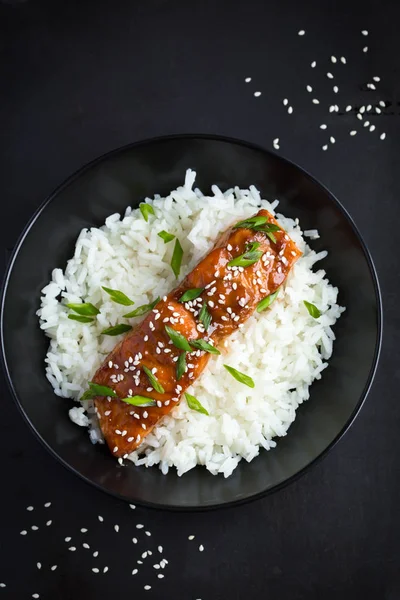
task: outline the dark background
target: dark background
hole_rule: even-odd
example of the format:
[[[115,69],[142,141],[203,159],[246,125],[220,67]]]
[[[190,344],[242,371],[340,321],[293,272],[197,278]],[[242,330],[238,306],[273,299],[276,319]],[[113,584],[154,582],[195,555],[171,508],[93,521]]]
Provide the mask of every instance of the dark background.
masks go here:
[[[26,221],[46,196],[73,171],[104,152],[136,140],[171,133],[216,133],[245,139],[271,148],[273,138],[280,137],[280,153],[300,164],[332,189],[353,216],[374,257],[383,293],[385,321],[384,343],[376,379],[366,404],[348,434],[325,460],[285,490],[246,506],[202,514],[167,513],[129,506],[89,487],[57,464],[32,436],[13,403],[2,376],[0,383],[1,404],[0,441],[2,472],[0,523],[0,583],[0,598],[25,599],[37,594],[46,599],[136,598],[202,600],[257,598],[304,599],[400,598],[399,425],[399,299],[398,251],[400,140],[398,2],[365,3],[275,0],[263,2],[144,0],[140,2],[4,1],[0,3],[0,153],[2,269]],[[388,104],[381,114],[364,117],[377,127],[370,133],[346,106],[376,104],[380,99]],[[164,571],[153,568],[160,543],[169,562]],[[131,574],[141,553],[149,548],[154,555],[145,559],[138,575]],[[330,55],[347,57],[347,65],[331,65]],[[381,76],[376,92],[365,87],[373,76]],[[288,98],[295,111],[288,115],[282,98]],[[107,574],[94,574],[91,568],[109,566]],[[328,113],[329,104],[340,104],[340,113]],[[336,74],[333,82],[326,77],[327,70]],[[315,89],[311,95],[305,91],[307,83]],[[331,91],[335,83],[341,88],[337,95]]]

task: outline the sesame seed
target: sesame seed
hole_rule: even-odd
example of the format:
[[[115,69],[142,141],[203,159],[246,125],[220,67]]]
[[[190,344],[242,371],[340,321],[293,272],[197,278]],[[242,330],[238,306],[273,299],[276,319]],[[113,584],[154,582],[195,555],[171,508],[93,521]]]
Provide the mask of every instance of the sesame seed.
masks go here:
[[[157,547],[159,548],[158,549],[159,553],[162,553],[163,551],[163,547],[161,545]]]
[[[352,110],[352,106],[351,105],[347,105],[349,106],[346,106],[345,111],[348,112]]]
[[[145,527],[144,526],[143,524],[137,524],[136,527],[137,529],[141,529]]]
[[[333,144],[334,144],[336,140],[335,139],[332,135],[330,138],[330,142]]]
[[[299,30],[298,33],[299,36],[304,36],[305,34],[305,30]]]
[[[189,539],[190,541],[194,539],[196,537],[193,535],[189,535],[188,537],[188,541]]]
[[[4,583],[0,583],[0,587],[3,588],[7,587],[6,586],[6,584]]]
[[[363,48],[363,52],[366,53],[368,50],[368,46],[366,46]]]
[[[334,77],[332,73],[328,72],[327,71],[326,75],[328,78],[333,79]]]
[[[158,569],[160,569],[160,565],[159,564],[155,564],[154,563],[153,568]]]
[[[146,551],[142,553],[141,558],[143,558],[143,559],[147,558],[147,552]]]
[[[117,525],[114,525],[114,530],[117,532],[119,532],[119,525],[115,524]]]
[[[368,36],[368,31],[366,30],[362,30],[361,33],[363,36]]]
[[[256,91],[255,93],[254,91],[254,96],[257,97],[261,96],[261,92],[260,91]]]
[[[102,522],[104,521],[104,518],[100,515],[99,514],[98,519],[101,523]]]
[[[339,89],[338,86],[334,85],[336,86],[333,86],[333,89],[334,93],[338,93]]]
[[[161,573],[156,576],[160,579],[164,578],[164,575]]]
[[[372,132],[375,130],[375,125],[372,124],[369,128],[369,131]]]
[[[337,60],[335,56],[331,56],[331,62],[333,63],[337,63]]]
[[[90,545],[89,544],[85,542],[85,543],[82,544],[82,546],[86,549],[90,549]]]
[[[380,139],[383,140],[386,138],[386,133],[383,133],[380,135]]]
[[[316,66],[316,61],[313,61],[311,64],[311,68],[315,68]]]
[[[199,551],[202,552],[204,550],[204,546],[201,544],[199,547]]]
[[[251,77],[247,77],[246,79],[245,77],[245,82],[247,83],[251,82]]]
[[[379,100],[379,105],[382,107],[386,107],[385,102],[381,100],[380,102]]]
[[[107,567],[106,565],[103,570],[103,573],[106,573],[109,569],[108,565]]]
[[[97,567],[93,567],[95,568],[92,568],[92,571],[95,573],[99,573],[99,569]]]
[[[39,528],[38,526],[34,525],[32,525],[31,528],[33,531],[37,531]]]
[[[363,125],[364,127],[368,127],[370,124],[370,122],[369,121],[365,121]]]
[[[151,586],[149,585],[145,585],[144,588],[146,591],[150,590],[151,588]]]
[[[33,506],[29,506],[25,509],[28,511],[33,511],[34,509],[34,507]]]
[[[307,91],[311,93],[312,91],[312,87],[309,85],[307,85],[306,88]]]
[[[283,105],[286,106],[287,106],[288,102],[288,99],[285,98],[283,101]]]
[[[294,107],[290,106],[288,108],[288,114],[292,114],[293,112],[293,108]]]
[[[273,143],[274,145],[278,145],[279,143],[279,138],[275,138],[273,141]]]
[[[57,569],[57,565],[53,565],[51,568],[51,571],[55,571]]]
[[[33,595],[32,593],[32,598],[38,599],[40,597],[38,593],[34,593]]]
[[[65,540],[65,542],[70,542],[72,538],[70,537],[66,537]]]
[[[132,537],[132,542],[135,544],[137,544],[137,539],[135,536],[133,539]]]
[[[322,145],[322,150],[325,151],[328,149],[328,145],[324,145],[323,147]]]
[[[132,575],[136,575],[138,573],[138,569],[134,569],[132,572]]]
[[[42,565],[41,564],[40,562],[37,562],[37,567],[40,571]]]
[[[72,546],[67,549],[70,551],[75,551],[76,549],[76,547]]]
[[[46,526],[50,526],[52,524],[52,520],[48,520],[46,523]]]
[[[359,120],[362,120],[363,119],[362,114],[359,113],[356,115]]]
[[[354,136],[358,133],[357,132],[356,130],[352,130],[351,132],[350,130],[350,136]]]
[[[312,102],[315,104],[319,104],[319,100],[315,98],[311,100],[313,101]]]
[[[320,129],[324,129],[323,130],[327,129],[327,125],[325,124],[321,124],[320,127]]]
[[[20,535],[27,535],[27,531],[26,530],[22,530],[20,533]]]
[[[331,105],[329,108],[329,112],[331,113],[335,111],[335,105]]]
[[[95,557],[95,559],[98,555],[99,553],[100,552],[97,551],[93,552],[93,557]]]

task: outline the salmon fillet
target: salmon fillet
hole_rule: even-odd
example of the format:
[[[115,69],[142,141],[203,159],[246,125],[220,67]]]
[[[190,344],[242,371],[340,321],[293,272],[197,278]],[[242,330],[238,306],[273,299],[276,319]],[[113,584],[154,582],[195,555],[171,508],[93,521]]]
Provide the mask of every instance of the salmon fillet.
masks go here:
[[[94,401],[101,429],[111,452],[117,457],[124,457],[137,448],[163,416],[171,412],[189,386],[200,376],[211,356],[208,352],[196,348],[186,354],[187,369],[178,381],[176,372],[178,360],[183,351],[174,345],[166,330],[166,325],[183,335],[188,341],[203,339],[216,347],[228,336],[243,325],[252,314],[260,301],[277,290],[284,282],[291,268],[301,253],[295,244],[268,211],[260,210],[256,216],[266,217],[269,224],[279,226],[279,230],[273,232],[272,241],[264,232],[249,228],[231,228],[222,235],[214,248],[173,291],[163,298],[145,318],[121,340],[107,357],[92,379],[94,383],[112,388],[118,397],[97,396]],[[248,266],[227,266],[230,261],[249,250],[249,245],[254,244],[263,255],[254,263]],[[120,400],[135,395],[145,396],[157,403],[153,406],[133,406]],[[205,288],[200,297],[188,302],[180,302],[181,295],[194,288]],[[164,389],[164,393],[157,392],[151,385],[143,367],[147,367],[152,372]],[[199,319],[201,308],[205,302],[212,321],[206,331]]]

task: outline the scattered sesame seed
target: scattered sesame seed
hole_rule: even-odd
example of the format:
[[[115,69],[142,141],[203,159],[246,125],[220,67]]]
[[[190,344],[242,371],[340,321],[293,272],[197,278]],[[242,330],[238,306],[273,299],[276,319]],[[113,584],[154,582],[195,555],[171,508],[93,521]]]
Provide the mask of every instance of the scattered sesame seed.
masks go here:
[[[151,586],[149,585],[145,585],[144,587],[144,591],[145,590],[147,591],[151,589]]]
[[[345,111],[348,112],[352,110],[352,106],[351,105],[347,105],[349,106],[346,106]]]
[[[0,583],[0,587],[3,588],[7,587],[6,586],[6,584],[4,583]]]
[[[333,79],[334,77],[332,73],[328,72],[327,71],[326,75],[328,78]]]
[[[357,132],[356,130],[352,130],[351,132],[350,130],[350,136],[354,136],[358,133]]]
[[[363,119],[362,114],[359,113],[356,115],[359,120],[362,120]]]
[[[336,140],[335,139],[332,135],[330,138],[330,142],[333,144],[334,144]]]
[[[103,569],[103,573],[106,573],[109,569],[108,565],[107,567],[106,565]]]
[[[201,544],[199,547],[199,551],[202,552],[203,552],[204,548],[205,547]]]
[[[90,549],[90,545],[89,544],[85,542],[85,543],[82,544],[82,546],[86,549]]]
[[[246,77],[245,80],[246,84],[247,83],[251,82],[251,77]]]
[[[329,108],[329,112],[331,113],[335,111],[335,105],[331,105]]]
[[[383,133],[380,135],[380,139],[383,140],[386,138],[386,133]]]
[[[136,575],[138,573],[138,569],[136,568],[137,569],[133,569],[132,574],[132,575]]]
[[[274,146],[275,145],[278,145],[279,143],[279,138],[275,138],[273,141]]]
[[[26,530],[22,530],[20,533],[20,535],[27,535],[27,531]]]
[[[362,30],[361,33],[363,36],[368,36],[368,31],[366,30]]]
[[[33,598],[37,599],[41,597],[39,595],[38,593],[34,593],[33,595],[32,593],[32,598]]]
[[[146,551],[142,553],[141,558],[143,558],[143,559],[147,558],[147,552]]]
[[[98,555],[99,553],[100,552],[97,551],[93,552],[93,557],[95,557],[95,559]]]
[[[319,100],[315,98],[311,100],[313,101],[312,102],[315,104],[319,104]]]
[[[37,562],[37,567],[40,571],[42,565],[41,564],[40,562]]]
[[[137,524],[136,527],[137,529],[141,529],[145,526],[142,524]]]
[[[370,122],[369,121],[365,121],[363,125],[364,127],[368,127],[370,124]]]
[[[53,565],[51,568],[51,571],[55,571],[57,569],[57,565]]]
[[[149,531],[145,531],[145,533],[148,537],[151,536],[151,532]]]
[[[189,535],[188,538],[188,540],[192,540],[196,537],[193,535]]]
[[[380,102],[379,100],[379,105],[382,107],[386,107],[385,102],[381,100]]]
[[[288,114],[292,114],[293,112],[293,108],[294,107],[290,106],[288,108]]]
[[[283,104],[285,107],[288,103],[288,99],[284,98],[286,99],[283,99]]]
[[[160,579],[164,578],[164,575],[161,573],[156,576]]]
[[[333,63],[337,63],[337,60],[335,56],[331,56],[331,62]]]
[[[52,524],[52,520],[48,520],[46,523],[46,526],[50,526]]]
[[[334,87],[333,85],[333,89],[334,93],[338,93],[339,89],[339,87],[335,85]]]
[[[372,132],[375,130],[375,125],[372,124],[369,128],[369,131]]]
[[[381,110],[379,107],[375,107],[375,111],[377,114],[381,114],[382,111]]]
[[[33,506],[29,506],[25,509],[28,511],[33,511],[34,509],[34,507]]]
[[[104,518],[100,515],[99,514],[98,519],[101,523],[102,522],[104,521]]]
[[[312,91],[312,86],[308,85],[307,84],[306,89],[307,91],[311,93]]]
[[[380,77],[376,76],[374,76],[373,79],[375,82],[380,82]]]
[[[261,92],[260,91],[256,91],[255,93],[254,91],[254,96],[257,97],[261,96]]]
[[[327,129],[327,125],[325,124],[321,124],[320,127],[320,129],[324,129],[323,130]]]
[[[316,66],[316,61],[313,61],[311,64],[311,68],[315,68]]]
[[[72,551],[76,551],[76,547],[72,546],[68,548],[68,550],[74,552]]]
[[[34,531],[36,531],[40,528],[38,526],[34,525],[32,527],[31,525],[31,529]]]
[[[93,567],[92,570],[94,573],[99,573],[99,569],[97,567]]]
[[[70,542],[72,538],[70,537],[66,537],[65,540],[65,542]]]
[[[163,551],[163,547],[161,545],[157,547],[159,548],[158,549],[159,553],[162,553]]]
[[[363,52],[366,53],[368,50],[368,46],[366,46],[363,48]]]
[[[305,30],[299,30],[298,33],[299,36],[304,36],[305,34]]]
[[[117,532],[119,532],[119,525],[115,524],[117,525],[114,525],[114,530]]]
[[[322,150],[325,151],[328,149],[328,145],[324,145],[323,147],[322,145]]]

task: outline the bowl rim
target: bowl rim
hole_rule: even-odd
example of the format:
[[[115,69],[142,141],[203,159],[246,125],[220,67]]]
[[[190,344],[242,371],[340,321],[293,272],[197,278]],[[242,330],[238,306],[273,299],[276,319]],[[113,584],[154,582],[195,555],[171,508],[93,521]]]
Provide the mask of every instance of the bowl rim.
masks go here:
[[[376,269],[370,252],[357,226],[347,210],[328,188],[305,169],[296,163],[259,144],[224,135],[199,133],[186,133],[151,137],[126,144],[104,153],[90,161],[72,173],[45,198],[22,229],[7,264],[1,285],[0,298],[0,349],[1,361],[8,387],[20,413],[35,436],[50,454],[65,468],[90,485],[118,499],[156,510],[187,512],[201,512],[237,506],[255,501],[284,488],[298,479],[319,462],[332,450],[350,428],[358,415],[370,391],[378,366],[382,343],[383,325],[383,312],[381,291]],[[377,332],[373,359],[367,379],[357,404],[344,426],[326,448],[305,466],[294,474],[278,484],[245,498],[203,506],[194,505],[190,506],[166,505],[150,502],[132,500],[97,483],[71,465],[56,452],[39,433],[22,406],[14,386],[8,365],[5,349],[4,328],[5,300],[12,271],[20,250],[33,225],[45,209],[58,195],[63,190],[96,165],[111,157],[134,148],[170,140],[199,139],[223,142],[242,146],[271,155],[299,170],[311,181],[321,188],[347,220],[356,236],[364,254],[374,286],[376,306],[376,320]]]

